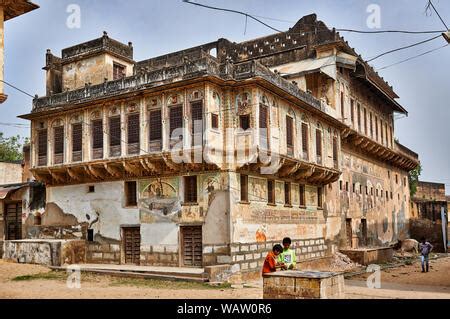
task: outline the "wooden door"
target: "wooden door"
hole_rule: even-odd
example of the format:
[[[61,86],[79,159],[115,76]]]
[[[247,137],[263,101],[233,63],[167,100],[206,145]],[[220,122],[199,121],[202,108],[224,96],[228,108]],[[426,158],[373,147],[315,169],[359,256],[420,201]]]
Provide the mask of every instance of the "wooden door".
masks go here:
[[[6,219],[5,218],[6,228],[6,240],[17,240],[22,239],[22,223],[21,219],[22,211],[22,205],[21,201],[16,203],[9,203],[5,205]]]
[[[123,245],[124,249],[125,263],[128,264],[132,264],[139,265],[140,261],[140,239],[141,241],[140,232],[140,227],[123,227],[123,237],[124,241]]]
[[[181,233],[182,241],[181,245],[182,249],[182,254],[183,266],[190,267],[202,267],[202,226],[182,226],[181,229]]]

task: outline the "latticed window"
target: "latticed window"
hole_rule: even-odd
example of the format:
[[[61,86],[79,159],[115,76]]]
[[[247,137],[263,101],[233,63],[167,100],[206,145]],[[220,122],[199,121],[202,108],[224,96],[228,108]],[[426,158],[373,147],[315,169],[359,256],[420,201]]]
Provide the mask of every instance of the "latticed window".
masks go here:
[[[92,130],[93,144],[93,148],[96,149],[103,148],[103,125],[102,120],[95,120],[93,121],[92,122]]]
[[[267,181],[268,197],[268,203],[271,204],[275,204],[275,191],[274,182],[273,180],[269,180]]]
[[[191,104],[191,121],[192,145],[200,145],[202,144],[203,134],[203,106],[201,101],[199,101]]]
[[[260,138],[260,145],[264,148],[268,149],[269,148],[268,135],[268,109],[266,105],[260,104],[259,109],[259,118]]]
[[[137,185],[136,181],[128,181],[126,182],[125,183],[125,190],[126,202],[126,206],[136,206],[137,204]]]
[[[336,137],[333,137],[333,159],[335,166],[337,166],[338,158],[338,142]]]
[[[128,125],[127,129],[128,133],[128,143],[139,143],[140,138],[139,137],[139,129],[140,125],[139,114],[133,114],[128,116]]]
[[[170,136],[172,139],[172,134],[175,130],[183,127],[183,121],[182,106],[174,106],[176,107],[171,107],[170,110]]]
[[[353,125],[354,123],[354,102],[353,98],[350,102],[350,106],[351,110],[350,109],[351,115],[351,121]]]
[[[242,202],[248,202],[248,176],[246,175],[242,175],[241,173],[240,178],[240,198]]]
[[[361,106],[358,102],[357,107],[357,119],[358,131],[361,131]]]
[[[162,127],[161,110],[150,111],[150,141],[161,140],[162,138]]]
[[[128,116],[127,130],[128,136],[128,154],[138,154],[139,152],[140,132],[140,121],[139,114],[132,114]]]
[[[82,123],[77,123],[72,125],[72,161],[81,161],[82,159],[82,145],[83,139],[82,135],[83,135]]]
[[[302,123],[302,150],[304,155],[304,159],[306,157],[307,159],[308,155],[309,141],[308,134],[308,126],[306,123]]]
[[[110,136],[109,145],[112,146],[119,146],[121,143],[121,134],[120,117],[113,117],[109,119],[109,138]]]
[[[38,131],[38,164],[39,166],[46,165],[47,163],[47,129],[43,129]]]
[[[288,148],[292,148],[290,150],[292,153],[292,149],[294,145],[293,140],[293,121],[292,117],[288,116],[286,116],[286,141]]]
[[[323,156],[322,155],[322,134],[321,130],[317,129],[316,132],[316,155],[319,157]]]
[[[364,108],[363,116],[364,118],[364,132],[367,136],[368,131],[367,128],[367,109]]]
[[[54,128],[54,154],[63,154],[64,150],[64,127],[60,126],[62,127],[58,127]]]
[[[196,203],[197,201],[197,176],[186,176],[188,177],[184,177],[185,184],[185,188],[184,190],[185,194],[184,198],[186,203]]]

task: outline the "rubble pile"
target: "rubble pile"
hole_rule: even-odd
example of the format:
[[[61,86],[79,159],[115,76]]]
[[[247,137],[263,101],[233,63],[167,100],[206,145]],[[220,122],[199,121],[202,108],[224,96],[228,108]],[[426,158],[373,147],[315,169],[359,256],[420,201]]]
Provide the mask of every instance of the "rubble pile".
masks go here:
[[[337,252],[333,254],[330,267],[332,271],[348,271],[357,268],[362,266],[358,264],[353,262],[349,257],[339,252]]]

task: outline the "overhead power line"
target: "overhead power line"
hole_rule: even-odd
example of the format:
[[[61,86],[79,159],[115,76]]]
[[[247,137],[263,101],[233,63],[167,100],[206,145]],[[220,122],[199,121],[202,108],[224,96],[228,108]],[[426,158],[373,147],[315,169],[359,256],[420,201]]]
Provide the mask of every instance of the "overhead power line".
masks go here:
[[[446,44],[446,45],[430,50],[415,56],[408,58],[392,64],[390,65],[385,66],[378,69],[379,71],[382,70],[398,65],[406,62],[417,58],[428,54],[436,51],[440,50],[449,46],[449,44]]]
[[[190,1],[191,0],[183,0],[183,2],[197,6],[219,11],[229,12],[234,13],[245,16],[247,18],[249,17],[256,21],[273,30],[280,33],[284,32],[260,20],[261,19],[271,20],[281,22],[294,24],[297,21],[292,21],[286,20],[263,16],[256,15],[241,11],[237,10],[217,7],[207,5]],[[346,28],[337,28],[336,31],[341,32],[349,32],[367,34],[395,33],[414,34],[429,34],[442,33],[448,30],[433,30],[419,31],[397,30],[369,30],[357,30]],[[330,30],[319,30],[315,31],[307,32],[302,32],[302,34],[324,32]],[[316,26],[317,25],[311,24],[303,24],[306,25]]]
[[[0,80],[2,82],[7,85],[24,94],[34,99],[34,96],[26,92],[11,84],[3,80]]]
[[[374,60],[386,55],[392,53],[410,48],[416,46],[429,42],[442,37],[442,35],[439,35],[423,41],[422,41],[406,46],[391,50],[388,51],[378,55],[366,61],[369,62],[374,61]]]
[[[441,16],[438,11],[435,7],[431,0],[429,0],[427,5],[426,10],[429,10],[430,8],[431,7],[435,12],[436,13],[443,24],[445,26],[446,30],[450,30],[449,29],[447,25]]]

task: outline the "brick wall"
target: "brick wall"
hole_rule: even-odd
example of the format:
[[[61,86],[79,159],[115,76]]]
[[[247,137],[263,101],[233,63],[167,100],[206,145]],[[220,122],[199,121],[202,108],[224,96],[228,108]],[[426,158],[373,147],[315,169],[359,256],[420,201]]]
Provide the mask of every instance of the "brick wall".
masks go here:
[[[113,264],[120,264],[120,244],[107,244],[91,243],[87,243],[86,256],[86,263]]]
[[[268,252],[272,249],[275,244],[279,244],[279,241],[269,241],[271,242],[259,243],[233,244],[230,245],[231,253],[231,262],[237,271],[237,267],[242,272],[260,272],[262,268],[264,260]],[[315,238],[317,239],[297,240],[292,240],[291,248],[296,250],[297,262],[325,257],[327,249],[324,238]]]
[[[177,246],[159,245],[155,245],[153,246],[141,246],[140,261],[140,265],[157,266],[162,266],[179,267],[179,254]]]

